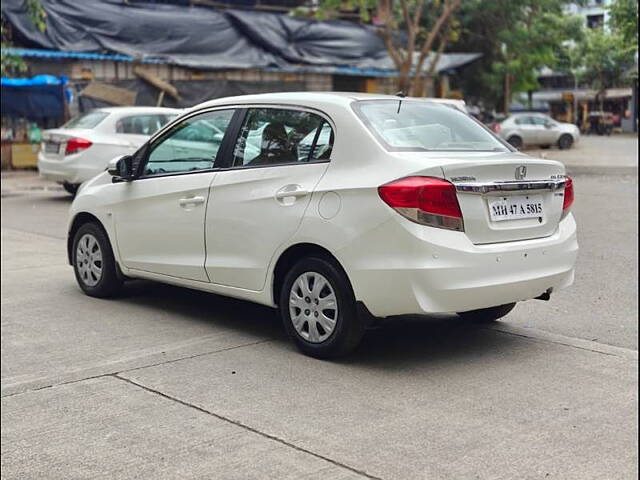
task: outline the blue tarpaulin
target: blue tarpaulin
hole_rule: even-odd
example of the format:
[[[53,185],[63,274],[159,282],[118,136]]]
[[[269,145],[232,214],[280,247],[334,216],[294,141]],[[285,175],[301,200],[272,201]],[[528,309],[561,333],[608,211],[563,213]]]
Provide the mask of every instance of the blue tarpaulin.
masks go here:
[[[38,75],[30,78],[10,78],[4,77],[0,78],[2,111],[2,116],[24,118],[34,121],[48,119],[63,120],[65,115],[65,102],[70,102],[72,93],[66,86],[69,80],[64,76],[58,77],[50,75]]]

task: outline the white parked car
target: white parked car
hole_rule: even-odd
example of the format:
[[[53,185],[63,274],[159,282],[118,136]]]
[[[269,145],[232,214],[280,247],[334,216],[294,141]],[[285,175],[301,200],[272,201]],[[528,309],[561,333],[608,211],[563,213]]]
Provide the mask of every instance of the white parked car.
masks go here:
[[[155,107],[113,107],[93,110],[71,120],[60,128],[45,130],[42,135],[42,143],[38,158],[38,169],[43,178],[60,183],[70,193],[75,194],[79,185],[105,170],[110,160],[118,155],[134,153],[156,131],[180,114],[183,110]]]
[[[127,278],[149,279],[235,297],[279,308],[286,329],[303,352],[323,358],[347,353],[358,344],[367,326],[376,318],[407,314],[454,312],[476,320],[494,320],[507,314],[519,300],[548,299],[552,292],[572,284],[577,250],[576,225],[570,210],[573,200],[573,185],[560,162],[529,157],[516,151],[471,117],[437,102],[387,96],[301,92],[223,98],[199,105],[158,132],[133,155],[114,160],[109,170],[84,185],[72,204],[68,238],[68,254],[79,285],[86,294],[99,297],[114,296]],[[224,140],[204,142],[194,133],[214,126],[223,132]]]
[[[550,147],[554,145],[561,149],[569,149],[580,140],[580,132],[578,127],[572,124],[559,122],[546,115],[538,113],[518,113],[510,116],[501,122],[494,125],[493,129],[500,137],[504,139],[517,149],[527,146],[535,146]]]

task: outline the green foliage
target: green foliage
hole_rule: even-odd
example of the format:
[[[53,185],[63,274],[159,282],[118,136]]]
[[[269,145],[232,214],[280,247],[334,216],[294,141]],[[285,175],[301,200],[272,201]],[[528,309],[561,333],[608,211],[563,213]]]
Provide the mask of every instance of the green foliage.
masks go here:
[[[599,90],[621,85],[625,83],[624,75],[626,70],[633,65],[637,44],[631,44],[627,42],[622,34],[614,30],[610,31],[603,29],[590,29],[585,32],[584,40],[577,47],[578,64],[581,69],[580,77],[583,83]]]
[[[27,66],[23,59],[15,55],[6,54],[3,50],[1,57],[0,70],[2,75],[11,75],[21,73],[27,72]],[[25,5],[28,16],[31,21],[40,32],[46,31],[46,13],[39,0],[26,0]],[[1,32],[1,45],[2,49],[13,46],[11,30],[10,26],[6,24],[3,17]]]
[[[514,93],[535,89],[539,87],[537,77],[539,70],[544,67],[555,68],[560,60],[558,53],[569,39],[575,41],[580,37],[582,20],[576,17],[564,15],[562,7],[569,2],[565,0],[469,0],[464,3],[459,16],[462,26],[460,40],[453,48],[458,51],[477,52],[483,53],[483,58],[464,71],[463,88],[472,99],[481,100],[489,107],[503,105],[505,98],[505,77],[509,74],[509,90],[506,94],[510,100]]]
[[[637,51],[638,39],[638,0],[615,0],[609,8],[610,18],[610,26],[613,31],[621,36],[622,40],[629,46],[633,45]]]

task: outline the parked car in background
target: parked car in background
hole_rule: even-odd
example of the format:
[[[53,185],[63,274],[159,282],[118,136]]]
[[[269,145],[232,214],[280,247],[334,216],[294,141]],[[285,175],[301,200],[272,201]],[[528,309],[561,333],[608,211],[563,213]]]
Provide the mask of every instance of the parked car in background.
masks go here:
[[[114,160],[108,170],[85,184],[71,205],[67,252],[80,288],[89,296],[104,297],[115,295],[127,278],[144,278],[239,298],[278,308],[286,330],[303,353],[324,358],[345,354],[356,347],[373,318],[410,314],[454,312],[473,320],[486,321],[502,318],[520,301],[536,298],[548,300],[551,292],[571,285],[577,252],[576,225],[571,212],[574,188],[561,163],[520,154],[469,116],[440,102],[378,95],[297,92],[224,98],[201,104],[158,132],[135,153]],[[203,132],[210,129],[209,142],[203,141]]]
[[[44,178],[61,184],[70,194],[75,194],[79,185],[105,170],[110,160],[118,155],[133,153],[159,129],[180,114],[183,110],[157,107],[115,107],[96,109],[72,119],[60,128],[45,130],[42,134],[42,143],[38,158],[38,167],[40,175]]]
[[[557,121],[546,115],[538,113],[518,113],[509,116],[501,122],[494,124],[492,128],[500,137],[504,139],[517,149],[527,146],[533,146],[550,147],[555,145],[562,149],[569,149],[579,140],[580,136],[579,128],[575,125],[568,123],[562,123]]]

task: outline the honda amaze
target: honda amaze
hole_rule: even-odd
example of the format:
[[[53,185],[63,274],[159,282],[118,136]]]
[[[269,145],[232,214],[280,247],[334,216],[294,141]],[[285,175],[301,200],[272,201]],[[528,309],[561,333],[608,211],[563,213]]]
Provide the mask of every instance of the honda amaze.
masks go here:
[[[518,301],[543,298],[573,282],[577,250],[576,225],[570,210],[573,200],[573,185],[560,162],[523,156],[472,118],[442,103],[388,96],[308,92],[257,95],[218,99],[194,107],[161,129],[134,154],[114,159],[108,170],[84,184],[71,207],[67,252],[81,290],[95,297],[114,296],[127,278],[142,278],[207,291],[277,307],[287,332],[305,354],[327,358],[344,354],[355,348],[373,319],[398,315],[452,312],[477,320],[494,320],[506,315]]]

